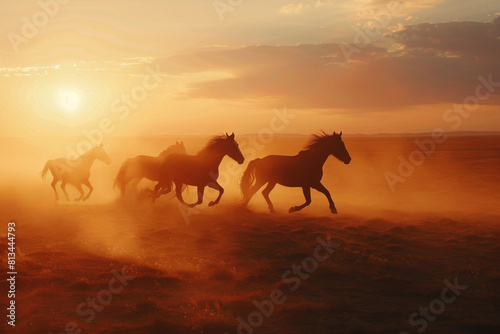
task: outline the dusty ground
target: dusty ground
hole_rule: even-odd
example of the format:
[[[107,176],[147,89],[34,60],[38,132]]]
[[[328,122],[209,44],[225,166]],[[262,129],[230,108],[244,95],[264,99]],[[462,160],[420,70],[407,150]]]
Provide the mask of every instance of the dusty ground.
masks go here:
[[[331,158],[325,167],[325,185],[331,190],[340,213],[337,217],[329,214],[325,198],[313,192],[313,205],[300,213],[288,215],[288,207],[303,202],[300,190],[277,188],[271,195],[278,210],[276,215],[268,214],[259,195],[247,210],[240,207],[236,178],[230,180],[220,207],[208,208],[205,204],[186,220],[186,211],[180,210],[177,201],[164,197],[155,205],[130,199],[118,201],[111,187],[112,179],[124,157],[159,151],[164,144],[135,141],[136,145],[109,144],[107,150],[114,160],[110,167],[97,162],[91,171],[96,194],[85,204],[55,203],[48,181],[42,182],[37,174],[43,166],[42,154],[24,154],[36,148],[36,144],[18,143],[3,146],[7,163],[2,165],[2,221],[16,220],[17,226],[17,327],[12,328],[3,321],[0,328],[10,333],[58,333],[65,332],[83,333],[238,333],[239,318],[256,325],[239,329],[243,333],[413,333],[426,326],[426,333],[500,333],[498,310],[500,303],[500,227],[498,201],[499,139],[449,142],[392,193],[385,182],[383,171],[397,169],[399,154],[409,154],[413,148],[411,140],[401,139],[395,144],[389,139],[346,138],[345,142],[353,158],[353,164],[347,167]],[[315,254],[318,237],[341,245],[305,277],[289,270]],[[438,307],[447,280],[453,283],[456,277],[458,284],[467,286],[433,318],[415,316],[413,326],[407,319],[421,308]],[[304,138],[291,140],[277,139],[262,155],[275,151],[291,153],[299,150]],[[276,288],[282,292],[281,303],[273,305],[272,315],[259,317],[254,303],[269,300]],[[109,294],[110,284],[117,272],[132,276],[121,290],[117,280],[113,281],[116,293]],[[195,152],[202,142],[186,140],[187,151]],[[0,246],[5,255],[6,244],[5,227]],[[3,279],[0,290],[8,291],[7,282]],[[96,311],[89,305],[96,298]],[[444,297],[454,297],[450,289]]]

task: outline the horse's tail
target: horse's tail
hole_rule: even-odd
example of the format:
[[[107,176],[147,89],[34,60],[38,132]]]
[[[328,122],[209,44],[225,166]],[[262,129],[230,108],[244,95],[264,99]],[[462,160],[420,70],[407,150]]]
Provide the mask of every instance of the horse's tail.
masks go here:
[[[125,176],[131,159],[127,159],[122,165],[114,181],[113,186],[114,190],[118,185],[119,190],[123,195],[125,193],[126,183]]]
[[[248,196],[249,196],[250,189],[255,183],[255,173],[257,165],[257,164],[260,159],[256,159],[250,162],[241,179],[241,185],[240,183],[241,190],[244,200],[249,200]]]
[[[42,180],[45,180],[45,178],[49,169],[50,161],[51,160],[47,161],[43,169],[40,174]]]

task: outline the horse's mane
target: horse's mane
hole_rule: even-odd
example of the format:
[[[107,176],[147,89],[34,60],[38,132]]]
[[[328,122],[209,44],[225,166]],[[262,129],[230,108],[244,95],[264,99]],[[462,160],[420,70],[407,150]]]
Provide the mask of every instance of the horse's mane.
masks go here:
[[[171,153],[175,150],[176,146],[181,145],[179,144],[175,144],[168,147],[159,154],[158,157],[165,157]]]
[[[210,139],[205,146],[200,152],[210,150],[217,146],[218,145],[222,142],[226,140],[227,136],[223,135],[218,135],[220,136],[215,136]]]
[[[340,138],[340,135],[335,133],[334,134],[330,134],[326,133],[323,129],[317,133],[312,134],[312,138],[309,141],[305,147],[305,150],[309,150],[317,147],[321,145],[326,141],[330,140],[331,138],[338,137]]]

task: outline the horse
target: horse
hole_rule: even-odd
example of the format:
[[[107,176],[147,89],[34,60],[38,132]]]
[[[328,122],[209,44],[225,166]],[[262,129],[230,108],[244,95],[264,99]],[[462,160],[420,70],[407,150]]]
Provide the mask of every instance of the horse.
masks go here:
[[[230,135],[215,136],[211,139],[202,150],[195,155],[184,155],[176,153],[170,155],[164,160],[160,169],[160,180],[154,189],[152,200],[154,202],[160,189],[165,188],[165,193],[171,192],[175,183],[176,192],[176,196],[182,204],[192,207],[202,203],[203,199],[204,190],[206,186],[219,191],[218,196],[215,201],[210,201],[209,206],[218,204],[224,192],[224,190],[217,181],[219,174],[218,168],[223,158],[227,155],[241,165],[244,161],[244,158],[235,139],[234,132]],[[188,185],[197,186],[198,199],[195,203],[189,204],[185,203],[182,197],[182,189],[183,185]]]
[[[132,187],[134,190],[142,179],[146,178],[153,181],[159,181],[159,170],[162,162],[167,156],[173,153],[186,154],[186,151],[183,142],[181,141],[169,147],[160,153],[157,157],[142,155],[127,159],[122,165],[115,179],[113,187],[116,189],[117,185],[121,192],[122,196],[125,195],[127,185],[133,180]]]
[[[318,134],[314,134],[311,140],[303,151],[294,156],[270,155],[260,159],[256,159],[250,162],[242,177],[240,185],[243,197],[243,205],[246,206],[252,197],[263,185],[267,184],[266,188],[261,192],[268,205],[270,212],[274,214],[274,208],[269,196],[269,194],[277,184],[289,187],[301,187],[305,198],[305,203],[298,206],[294,206],[289,209],[289,213],[300,211],[311,203],[310,187],[324,194],[328,200],[330,209],[333,214],[337,214],[337,210],[329,192],[321,182],[323,173],[322,168],[328,157],[332,155],[346,164],[351,163],[351,158],[342,139],[342,132],[338,133],[328,134],[323,131]]]
[[[61,188],[65,196],[66,200],[70,200],[65,188],[67,183],[75,186],[80,193],[80,197],[74,199],[74,201],[87,200],[93,191],[93,188],[89,181],[90,173],[90,169],[96,159],[97,159],[109,165],[112,161],[103,148],[102,144],[91,149],[75,160],[60,158],[47,161],[41,173],[40,174],[43,181],[50,169],[53,179],[51,185],[54,191],[56,200],[59,200],[59,196],[55,185],[61,180]],[[82,188],[82,184],[86,185],[89,189],[88,193],[84,197],[84,192]]]

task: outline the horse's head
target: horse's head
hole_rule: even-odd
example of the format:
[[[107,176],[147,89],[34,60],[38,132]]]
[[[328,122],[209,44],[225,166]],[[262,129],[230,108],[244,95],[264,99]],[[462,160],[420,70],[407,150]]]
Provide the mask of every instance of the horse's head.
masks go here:
[[[178,151],[178,153],[184,154],[188,154],[186,152],[186,148],[184,146],[184,142],[182,141],[177,143],[176,147]]]
[[[233,132],[230,136],[226,132],[226,136],[222,141],[222,146],[224,153],[228,155],[231,158],[235,160],[239,164],[243,164],[244,160],[245,160],[244,157],[239,148],[239,144],[234,140],[235,136]]]
[[[105,163],[109,165],[111,163],[111,159],[104,149],[103,146],[102,142],[99,146],[97,146],[93,149],[93,153],[96,159],[100,160]]]
[[[329,146],[331,149],[331,154],[346,164],[348,164],[351,162],[351,158],[342,139],[342,130],[338,135],[335,131],[332,136],[329,136]]]
[[[186,151],[183,141],[179,141],[181,142],[176,142],[176,144],[171,148],[173,149],[172,153],[187,154]]]

